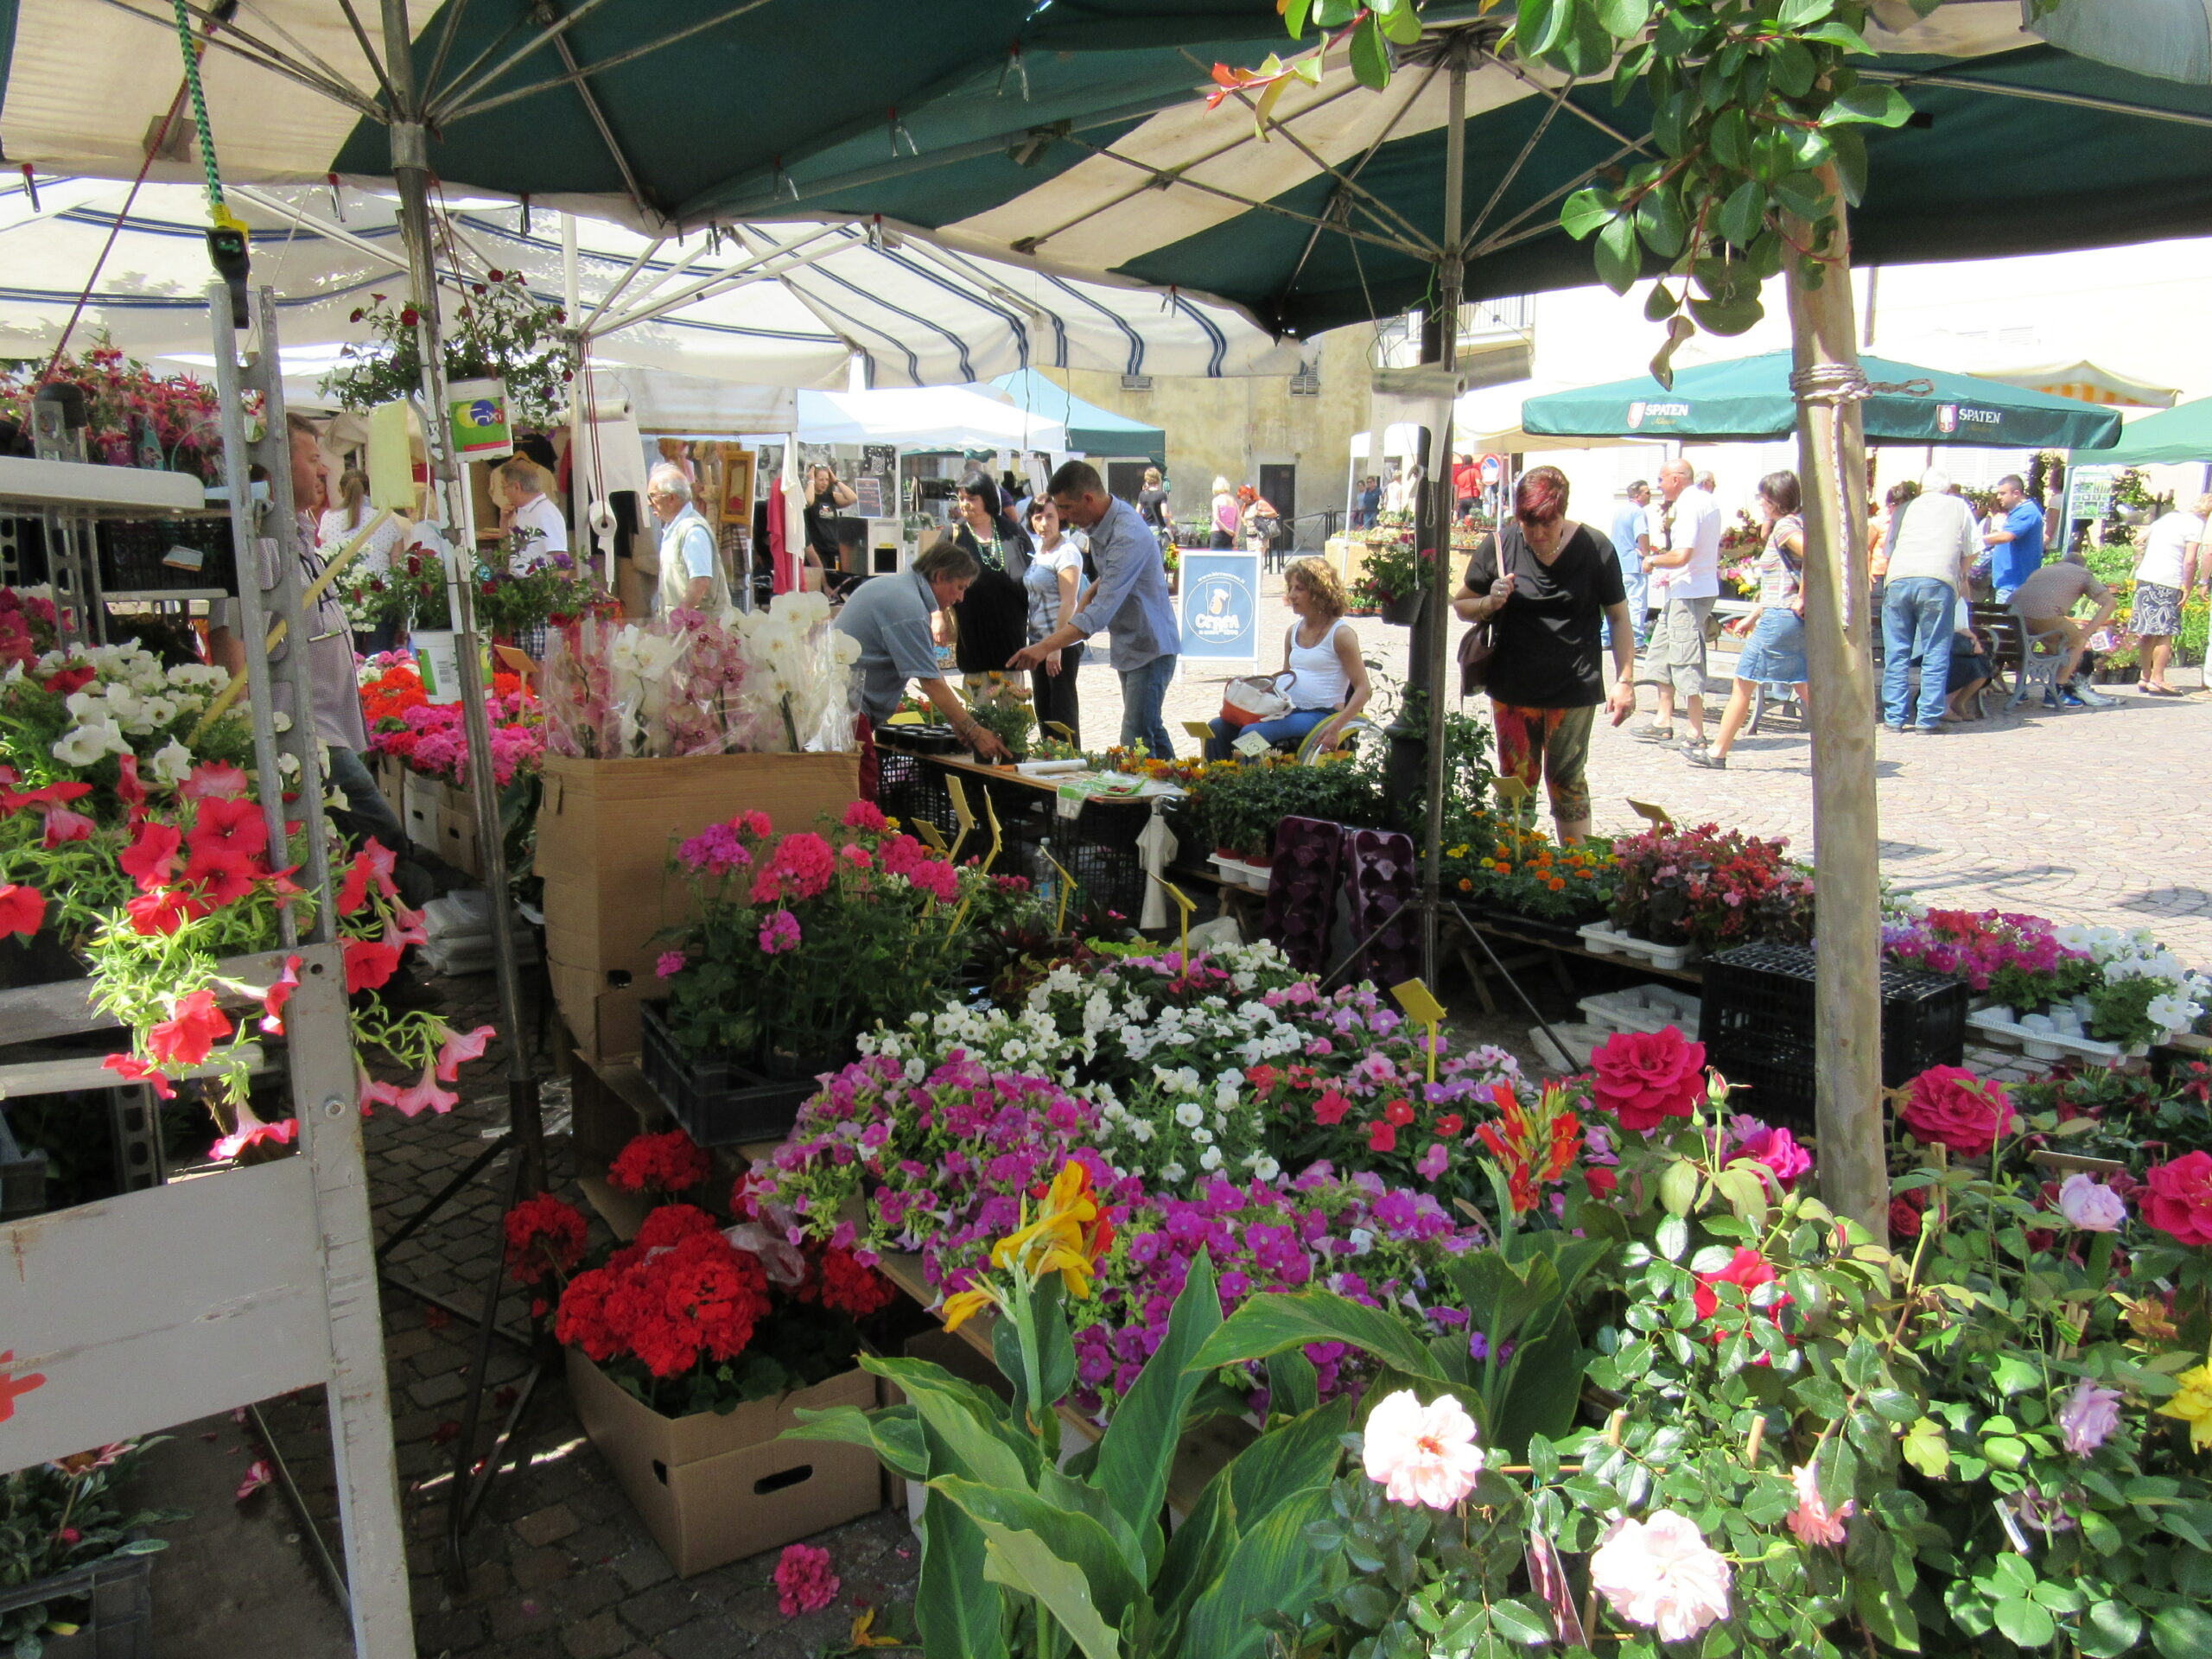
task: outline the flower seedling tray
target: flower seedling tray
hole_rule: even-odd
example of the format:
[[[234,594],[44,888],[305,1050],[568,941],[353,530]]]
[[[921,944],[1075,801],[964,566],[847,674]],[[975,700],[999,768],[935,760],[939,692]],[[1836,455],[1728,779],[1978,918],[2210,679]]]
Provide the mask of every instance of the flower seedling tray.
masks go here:
[[[1996,1046],[2018,1049],[2030,1058],[2053,1062],[2071,1057],[2113,1063],[2130,1053],[2120,1046],[2081,1035],[2031,1029],[2018,1020],[2004,1019],[1999,1009],[1970,1010],[1966,1021],[1979,1040]]]
[[[1585,997],[1578,1003],[1587,1021],[1607,1033],[1624,1032],[1655,1033],[1670,1025],[1688,1034],[1698,1031],[1702,1004],[1698,997],[1675,988],[1655,983]]]
[[[1567,1050],[1563,1055],[1543,1025],[1528,1027],[1528,1037],[1533,1051],[1545,1065],[1561,1073],[1584,1071],[1591,1065],[1592,1051],[1613,1035],[1613,1029],[1596,1023],[1554,1022],[1548,1029]]]
[[[1694,944],[1666,945],[1643,939],[1601,923],[1585,925],[1576,930],[1579,938],[1591,952],[1602,956],[1623,955],[1648,961],[1656,968],[1666,971],[1679,971],[1700,954]]]
[[[45,1659],[149,1659],[153,1652],[150,1581],[154,1554],[115,1555],[39,1580],[0,1590],[0,1612],[33,1605],[83,1602],[89,1607],[74,1632],[42,1637]],[[57,1617],[62,1608],[49,1607]]]
[[[677,1044],[663,1017],[664,1001],[640,1004],[640,1071],[645,1082],[669,1112],[700,1147],[716,1147],[781,1137],[794,1125],[801,1104],[817,1090],[818,1083],[812,1077],[787,1081],[771,1079],[728,1058],[702,1060],[687,1054]]]

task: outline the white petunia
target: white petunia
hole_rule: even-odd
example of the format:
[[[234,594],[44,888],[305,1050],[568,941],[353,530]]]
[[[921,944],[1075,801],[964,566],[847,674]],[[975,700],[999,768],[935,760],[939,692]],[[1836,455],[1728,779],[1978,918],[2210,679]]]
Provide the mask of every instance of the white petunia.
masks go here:
[[[1219,1169],[1224,1162],[1224,1155],[1218,1147],[1207,1146],[1199,1156],[1199,1162],[1202,1168],[1209,1172]]]
[[[132,753],[132,745],[113,721],[99,721],[75,726],[53,744],[50,750],[55,758],[68,766],[79,767],[91,766],[109,753],[120,754]]]
[[[1185,1129],[1195,1128],[1202,1122],[1204,1115],[1201,1108],[1195,1103],[1186,1101],[1177,1106],[1174,1112],[1175,1121]]]

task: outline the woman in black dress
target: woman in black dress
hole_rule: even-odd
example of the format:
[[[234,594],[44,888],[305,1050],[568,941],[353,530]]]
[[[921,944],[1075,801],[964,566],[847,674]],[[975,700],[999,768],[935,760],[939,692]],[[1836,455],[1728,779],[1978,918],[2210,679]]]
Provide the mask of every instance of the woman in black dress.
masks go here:
[[[954,611],[957,625],[957,664],[963,675],[1007,671],[1009,659],[1027,644],[1027,601],[1022,584],[1033,543],[1007,512],[998,486],[986,477],[976,474],[960,485],[960,512],[954,539],[976,556],[982,569]]]

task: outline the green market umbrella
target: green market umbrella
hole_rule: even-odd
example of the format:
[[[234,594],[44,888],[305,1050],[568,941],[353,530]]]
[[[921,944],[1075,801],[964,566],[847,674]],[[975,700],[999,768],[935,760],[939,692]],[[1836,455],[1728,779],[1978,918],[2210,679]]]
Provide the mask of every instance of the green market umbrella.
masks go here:
[[[1648,375],[1528,399],[1522,407],[1522,426],[1532,436],[1629,435],[1696,442],[1723,442],[1780,438],[1794,435],[1798,412],[1789,385],[1793,355],[1784,350],[1678,370],[1669,390]],[[1877,391],[1862,406],[1869,443],[2101,450],[2117,440],[2123,424],[2115,410],[1986,379],[1867,356],[1859,359]]]
[[[2107,449],[2092,451],[2082,458],[2096,463],[2125,467],[2153,464],[2181,464],[2212,461],[2212,397],[2180,405],[2128,424],[2118,443]]]

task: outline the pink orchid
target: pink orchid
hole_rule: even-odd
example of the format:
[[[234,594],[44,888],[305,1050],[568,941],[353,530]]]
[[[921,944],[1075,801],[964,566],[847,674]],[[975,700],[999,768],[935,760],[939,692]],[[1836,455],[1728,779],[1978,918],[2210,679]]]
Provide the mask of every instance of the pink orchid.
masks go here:
[[[437,1077],[445,1082],[457,1081],[459,1065],[481,1058],[496,1031],[491,1025],[479,1027],[464,1036],[441,1024],[436,1030],[442,1042],[435,1066]]]

